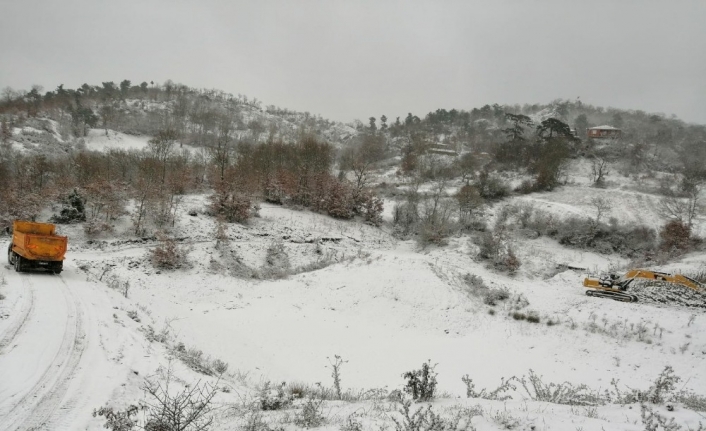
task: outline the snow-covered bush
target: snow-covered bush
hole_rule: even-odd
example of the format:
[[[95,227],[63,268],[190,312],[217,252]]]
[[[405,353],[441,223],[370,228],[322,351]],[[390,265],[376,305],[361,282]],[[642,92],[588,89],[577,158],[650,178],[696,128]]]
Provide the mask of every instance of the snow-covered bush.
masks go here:
[[[91,219],[84,224],[83,228],[86,235],[90,237],[94,237],[104,232],[111,233],[114,231],[114,227],[109,223],[95,219]]]
[[[422,364],[422,368],[418,370],[414,370],[406,372],[401,376],[407,380],[404,389],[405,392],[412,396],[412,400],[429,401],[433,400],[436,394],[437,380],[436,378],[437,374],[434,370],[436,365],[431,365],[431,361],[429,361]]]
[[[274,388],[269,381],[266,381],[260,389],[258,396],[258,404],[260,409],[264,411],[280,410],[289,407],[293,401],[292,395],[287,394],[284,389],[286,385],[284,382],[280,385]]]
[[[471,417],[482,414],[475,409],[469,409],[460,411],[451,418],[444,418],[440,415],[434,412],[431,405],[424,407],[420,407],[414,412],[411,411],[411,401],[407,400],[402,402],[401,406],[397,413],[402,418],[392,417],[396,431],[462,431],[467,430],[471,431],[475,429],[471,424]]]
[[[326,418],[323,415],[323,407],[322,409],[323,400],[318,400],[312,397],[309,397],[303,406],[301,411],[296,413],[294,420],[294,422],[297,426],[305,428],[315,428],[321,426],[326,422]]]
[[[260,272],[260,276],[264,278],[281,278],[285,277],[291,273],[291,266],[289,256],[284,248],[284,244],[280,241],[276,241],[269,246],[266,252],[265,264]]]
[[[681,221],[677,220],[671,220],[663,226],[659,233],[660,241],[660,249],[670,254],[675,255],[681,254],[689,250],[691,243],[691,230],[689,226]]]
[[[516,377],[512,377],[508,379],[502,378],[501,383],[497,388],[491,391],[484,388],[479,393],[475,389],[475,385],[467,373],[466,375],[462,377],[462,381],[466,386],[466,392],[467,398],[480,398],[490,400],[504,401],[513,398],[509,395],[506,395],[507,392],[516,390],[518,388],[512,383],[520,380]]]
[[[62,208],[59,215],[52,216],[50,220],[55,223],[62,224],[78,223],[86,220],[85,203],[85,198],[79,193],[77,189],[73,189],[69,194],[62,199]]]
[[[604,404],[605,401],[599,392],[592,390],[584,384],[575,385],[569,382],[558,383],[545,383],[540,375],[535,374],[531,368],[527,377],[523,377],[518,380],[531,400],[549,402],[557,404],[578,405],[595,405]]]
[[[207,212],[211,215],[222,217],[226,221],[232,223],[243,223],[252,217],[257,216],[259,208],[257,205],[254,205],[250,197],[246,194],[224,191],[213,193],[209,198],[211,202]]]
[[[507,300],[510,296],[510,292],[505,288],[489,288],[480,276],[467,273],[463,277],[467,287],[466,292],[473,296],[482,298],[484,304],[494,306],[498,303]]]
[[[393,222],[395,234],[404,239],[414,232],[419,221],[419,212],[417,203],[413,201],[410,201],[396,204],[393,210]]]
[[[158,237],[160,244],[151,250],[150,251],[150,259],[155,268],[169,270],[174,270],[183,267],[186,263],[186,251],[177,245],[174,239],[160,233]]]
[[[112,407],[102,407],[93,411],[93,417],[105,417],[106,421],[104,424],[104,428],[114,431],[132,431],[138,424],[136,417],[139,411],[139,406],[131,405],[124,410],[116,410]]]
[[[370,191],[366,190],[366,191],[361,192],[357,199],[356,207],[358,213],[362,215],[366,223],[378,227],[382,224],[383,201],[380,198]]]

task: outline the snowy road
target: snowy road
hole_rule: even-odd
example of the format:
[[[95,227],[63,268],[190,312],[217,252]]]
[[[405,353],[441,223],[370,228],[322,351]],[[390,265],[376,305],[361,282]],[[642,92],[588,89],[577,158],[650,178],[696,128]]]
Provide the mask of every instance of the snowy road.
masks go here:
[[[47,274],[12,274],[7,282],[21,286],[19,306],[8,328],[4,331],[0,340],[0,416],[2,430],[31,429],[57,429],[60,424],[55,420],[64,416],[71,410],[74,399],[78,394],[69,391],[79,366],[86,346],[86,309],[71,287],[61,277]]]

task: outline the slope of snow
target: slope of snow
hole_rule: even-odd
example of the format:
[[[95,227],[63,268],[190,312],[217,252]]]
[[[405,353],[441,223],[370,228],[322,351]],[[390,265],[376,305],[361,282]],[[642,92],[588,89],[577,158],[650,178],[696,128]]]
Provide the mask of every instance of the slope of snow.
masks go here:
[[[517,275],[500,274],[475,258],[476,248],[466,236],[451,238],[447,247],[419,249],[415,243],[393,239],[386,231],[350,221],[338,221],[319,214],[263,204],[259,216],[245,225],[228,225],[228,242],[214,241],[215,220],[200,213],[206,201],[204,195],[187,196],[172,234],[188,253],[188,267],[175,271],[158,271],[149,262],[149,252],[158,242],[132,239],[127,216],[118,223],[116,235],[88,241],[79,226],[61,226],[61,231],[72,239],[64,273],[59,277],[42,274],[15,274],[6,264],[0,268],[7,283],[0,290],[7,298],[0,302],[0,412],[13,429],[44,424],[45,429],[99,429],[101,421],[90,417],[91,410],[105,404],[124,406],[138,401],[143,395],[139,389],[143,376],[153,375],[170,361],[163,345],[149,342],[139,330],[169,328],[174,340],[228,362],[232,386],[237,372],[250,377],[238,394],[246,394],[263,380],[331,384],[328,358],[340,354],[347,361],[342,370],[344,388],[402,388],[402,374],[430,360],[437,365],[439,390],[455,398],[466,395],[461,376],[470,374],[477,386],[495,388],[503,377],[528,375],[530,368],[550,381],[584,383],[595,389],[607,389],[614,378],[632,387],[646,389],[666,365],[672,366],[687,388],[703,394],[706,378],[703,362],[706,355],[706,313],[677,306],[636,303],[627,304],[584,296],[582,273],[565,269],[569,266],[598,272],[621,267],[627,263],[623,258],[563,248],[553,240],[513,238],[513,247],[523,264]],[[471,420],[477,429],[496,430],[502,413],[519,419],[515,429],[572,430],[640,430],[639,406],[600,406],[595,414],[552,404],[516,400],[505,402],[447,399],[434,404],[443,411],[480,404],[484,414]],[[591,189],[574,184],[550,194],[534,194],[513,199],[533,203],[561,215],[588,213]],[[505,288],[514,296],[491,310],[468,286],[462,277],[476,274],[491,288]],[[649,196],[613,189],[601,193],[634,209],[645,223],[654,223]],[[281,246],[290,260],[289,276],[269,278],[268,248]],[[347,415],[369,404],[330,404],[328,429],[337,429]],[[664,413],[696,428],[699,416],[684,409]],[[177,363],[179,380],[192,383],[200,377]],[[513,320],[511,313],[518,311],[539,316],[540,323]],[[680,269],[700,264],[706,259],[697,253],[682,260]],[[219,405],[233,405],[242,395],[222,393],[218,397]],[[221,417],[217,429],[232,429],[238,418]],[[129,282],[128,298],[107,285],[122,286]],[[626,223],[635,217],[615,212]],[[381,423],[367,417],[374,430]],[[140,323],[126,316],[133,310]],[[193,208],[198,216],[186,215]]]
[[[83,138],[87,150],[104,151],[111,149],[119,149],[128,150],[133,149],[140,150],[146,148],[151,137],[147,136],[139,136],[129,135],[119,132],[108,130],[108,134],[104,129],[90,129],[87,136]]]

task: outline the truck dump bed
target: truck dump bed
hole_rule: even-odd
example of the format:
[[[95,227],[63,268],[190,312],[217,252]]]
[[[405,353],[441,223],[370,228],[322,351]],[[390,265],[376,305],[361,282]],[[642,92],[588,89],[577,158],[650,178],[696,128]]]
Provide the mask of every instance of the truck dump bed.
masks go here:
[[[55,234],[55,225],[46,223],[39,223],[24,221],[15,221],[13,224],[13,237],[12,250],[19,255],[28,260],[45,261],[63,261],[67,248],[67,237],[63,236],[59,236]]]

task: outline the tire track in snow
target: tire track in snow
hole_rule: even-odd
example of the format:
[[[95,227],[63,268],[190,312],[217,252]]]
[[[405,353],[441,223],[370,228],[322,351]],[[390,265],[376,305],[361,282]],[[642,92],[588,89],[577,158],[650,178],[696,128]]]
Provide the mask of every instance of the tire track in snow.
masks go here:
[[[71,381],[74,377],[80,361],[86,346],[83,310],[79,300],[60,276],[58,276],[68,309],[68,317],[61,345],[54,358],[39,380],[14,406],[2,421],[7,430],[35,430],[46,429],[53,430],[52,421],[57,419],[53,415],[61,406]]]
[[[22,277],[22,292],[30,292],[22,294],[22,306],[20,309],[20,315],[0,336],[0,355],[3,354],[6,349],[13,341],[20,332],[28,320],[34,309],[34,289],[32,285],[26,277]]]

